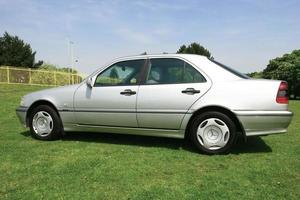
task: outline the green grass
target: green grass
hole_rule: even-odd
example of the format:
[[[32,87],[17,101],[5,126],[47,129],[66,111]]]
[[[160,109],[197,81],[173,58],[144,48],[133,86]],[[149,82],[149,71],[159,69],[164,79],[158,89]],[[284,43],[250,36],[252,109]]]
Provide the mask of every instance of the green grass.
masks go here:
[[[21,126],[15,114],[15,109],[18,105],[21,96],[29,92],[45,88],[44,87],[0,84],[0,199],[300,199],[300,102],[290,101],[290,108],[294,113],[294,118],[287,134],[249,138],[247,143],[240,143],[234,147],[230,154],[226,155],[209,156],[200,154],[184,140],[124,135],[93,133],[77,133],[67,134],[64,139],[51,142],[39,141],[31,138],[28,131]]]

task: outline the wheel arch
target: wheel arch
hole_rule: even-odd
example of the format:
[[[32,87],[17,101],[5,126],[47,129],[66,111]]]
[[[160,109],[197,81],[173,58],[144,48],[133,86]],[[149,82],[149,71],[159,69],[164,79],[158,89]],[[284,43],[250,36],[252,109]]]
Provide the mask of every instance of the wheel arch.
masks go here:
[[[34,108],[40,105],[46,105],[54,109],[57,114],[59,117],[60,118],[61,118],[57,108],[56,107],[53,103],[47,100],[41,99],[43,100],[38,100],[31,104],[28,109],[26,113],[26,125],[29,126],[29,119],[30,115]]]
[[[236,126],[237,130],[237,133],[241,133],[241,134],[244,138],[246,137],[243,125],[242,124],[234,113],[229,109],[225,107],[217,105],[210,105],[212,106],[207,106],[200,108],[194,112],[193,113],[188,122],[185,131],[185,137],[186,139],[189,135],[190,131],[191,123],[196,116],[200,115],[205,112],[212,111],[216,111],[224,114],[231,118]]]

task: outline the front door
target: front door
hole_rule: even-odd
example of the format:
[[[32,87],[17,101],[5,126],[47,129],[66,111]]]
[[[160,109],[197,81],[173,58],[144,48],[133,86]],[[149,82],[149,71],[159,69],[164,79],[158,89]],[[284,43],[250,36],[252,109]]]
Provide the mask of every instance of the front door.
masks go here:
[[[136,100],[138,93],[138,86],[142,69],[146,61],[142,59],[140,60],[132,60],[119,62],[114,64],[96,76],[93,87],[91,88],[84,84],[76,91],[74,98],[74,111],[77,123],[83,125],[113,126],[118,127],[137,127],[136,110]]]
[[[145,82],[141,87],[140,85],[137,103],[137,115],[139,127],[146,128],[173,129],[179,129],[184,116],[195,101],[197,101],[201,96],[207,92],[211,85],[210,81],[205,79],[205,77],[197,70],[192,66],[184,61],[176,58],[152,58],[148,63],[148,70]]]

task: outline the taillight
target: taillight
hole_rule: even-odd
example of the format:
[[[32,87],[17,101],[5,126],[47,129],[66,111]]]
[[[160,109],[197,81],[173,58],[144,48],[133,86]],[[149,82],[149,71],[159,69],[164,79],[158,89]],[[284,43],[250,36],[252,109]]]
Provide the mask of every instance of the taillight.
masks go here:
[[[280,104],[288,104],[289,97],[288,96],[288,86],[287,82],[281,82],[279,87],[276,99],[276,102]]]

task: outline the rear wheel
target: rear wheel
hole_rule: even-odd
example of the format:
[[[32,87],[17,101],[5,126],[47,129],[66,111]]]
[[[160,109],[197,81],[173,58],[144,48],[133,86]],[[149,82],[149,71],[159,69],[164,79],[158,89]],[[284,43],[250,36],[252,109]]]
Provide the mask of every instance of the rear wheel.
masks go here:
[[[218,112],[209,111],[195,117],[192,122],[191,127],[191,138],[196,147],[203,152],[210,154],[214,154],[225,153],[231,148],[234,143],[236,139],[236,127],[233,121],[226,115],[222,113]]]
[[[30,131],[32,136],[37,139],[44,140],[54,140],[60,138],[62,134],[63,130],[61,121],[58,115],[54,109],[49,106],[45,105],[40,105],[33,109],[31,113],[29,120]]]

